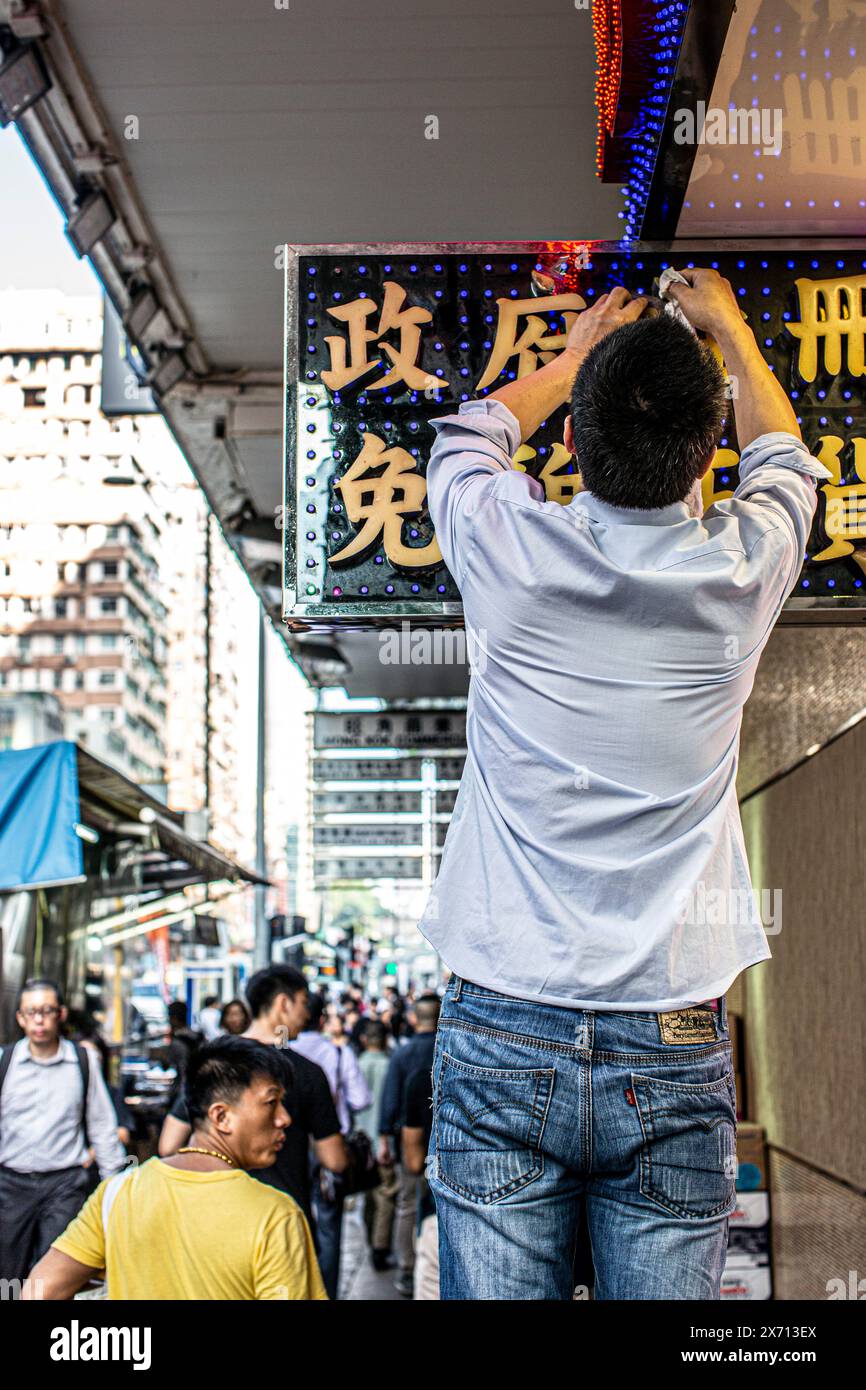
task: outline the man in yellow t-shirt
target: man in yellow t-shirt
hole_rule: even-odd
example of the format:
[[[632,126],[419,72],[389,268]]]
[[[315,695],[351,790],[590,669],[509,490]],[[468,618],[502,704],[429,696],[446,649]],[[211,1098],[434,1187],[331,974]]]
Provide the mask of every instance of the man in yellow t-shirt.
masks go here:
[[[102,1183],[32,1271],[25,1287],[25,1298],[69,1299],[101,1269],[105,1271],[109,1300],[305,1300],[326,1299],[306,1217],[292,1197],[252,1179],[245,1170],[272,1166],[291,1120],[282,1103],[287,1061],[277,1050],[245,1038],[229,1037],[204,1045],[191,1057],[184,1085],[193,1129],[189,1145],[168,1159],[155,1158]]]

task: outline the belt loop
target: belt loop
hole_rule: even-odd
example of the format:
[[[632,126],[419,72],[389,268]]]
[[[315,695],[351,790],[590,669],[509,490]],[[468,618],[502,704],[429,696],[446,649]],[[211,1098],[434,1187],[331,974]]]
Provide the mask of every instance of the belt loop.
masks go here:
[[[718,1024],[720,1036],[724,1037],[727,1032],[728,1019],[727,1018],[727,1002],[726,995],[719,996]]]
[[[453,977],[454,984],[454,988],[452,996],[453,1002],[459,1002],[461,997],[463,981],[461,977],[455,973]]]

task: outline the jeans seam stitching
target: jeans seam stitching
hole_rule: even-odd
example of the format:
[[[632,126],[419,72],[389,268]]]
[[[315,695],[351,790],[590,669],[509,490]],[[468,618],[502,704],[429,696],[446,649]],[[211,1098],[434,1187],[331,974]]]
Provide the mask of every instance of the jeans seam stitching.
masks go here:
[[[447,1025],[494,1039],[510,1039],[536,1049],[543,1048],[557,1052],[569,1057],[592,1056],[597,1060],[644,1063],[648,1065],[670,1059],[672,1052],[644,1053],[611,1052],[597,1049],[589,1049],[539,1038],[493,1029],[463,1021],[444,1014],[439,1025]],[[675,1059],[684,1061],[688,1059],[707,1060],[731,1049],[731,1044],[727,1041],[682,1054],[674,1053]],[[676,1045],[668,1045],[673,1050]]]

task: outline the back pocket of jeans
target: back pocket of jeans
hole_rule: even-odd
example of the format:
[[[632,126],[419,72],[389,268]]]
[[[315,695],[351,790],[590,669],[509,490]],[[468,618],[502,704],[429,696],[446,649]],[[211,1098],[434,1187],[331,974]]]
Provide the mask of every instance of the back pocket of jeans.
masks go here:
[[[720,1216],[734,1209],[736,1165],[736,1109],[731,1087],[727,1077],[709,1083],[678,1082],[632,1073],[632,1086],[644,1135],[640,1158],[640,1190],[643,1195],[678,1217],[699,1220]]]
[[[487,1204],[502,1200],[530,1184],[544,1172],[544,1161],[540,1149],[555,1074],[554,1069],[495,1069],[463,1063],[443,1051],[437,1086],[436,1135],[436,1175],[440,1181],[470,1201]]]

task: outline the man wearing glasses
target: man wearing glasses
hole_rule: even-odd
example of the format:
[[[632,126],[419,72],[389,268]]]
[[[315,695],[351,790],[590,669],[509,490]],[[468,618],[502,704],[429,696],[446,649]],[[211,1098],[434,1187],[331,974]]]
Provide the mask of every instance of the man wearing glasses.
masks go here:
[[[29,979],[20,990],[16,1018],[25,1035],[16,1045],[4,1047],[0,1062],[0,1279],[21,1281],[78,1212],[89,1192],[86,1162],[91,1147],[102,1179],[122,1168],[126,1155],[117,1137],[115,1113],[94,1052],[60,1037],[67,1013],[58,984],[47,979]]]

